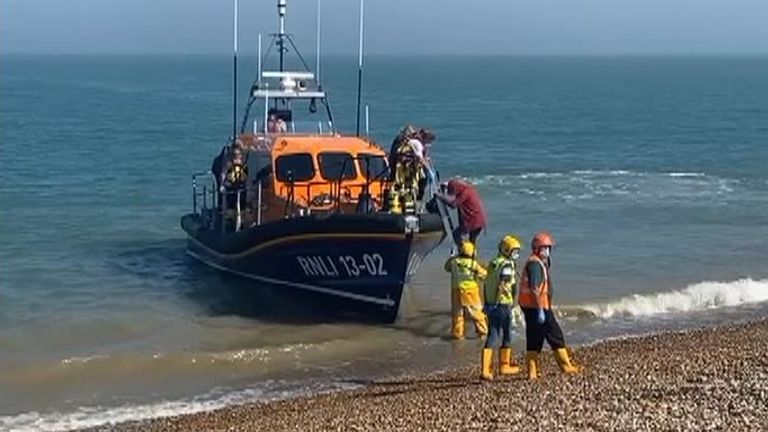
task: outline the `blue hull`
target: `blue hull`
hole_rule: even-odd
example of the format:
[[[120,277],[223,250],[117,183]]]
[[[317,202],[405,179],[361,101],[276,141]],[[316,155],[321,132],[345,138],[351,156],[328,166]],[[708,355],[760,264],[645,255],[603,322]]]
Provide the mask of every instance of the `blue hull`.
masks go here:
[[[439,216],[429,214],[421,216],[419,233],[406,233],[403,217],[398,215],[341,215],[322,218],[296,218],[270,223],[233,233],[224,234],[206,229],[197,215],[191,214],[182,218],[181,225],[188,234],[188,254],[210,266],[253,281],[255,286],[269,286],[282,290],[309,291],[318,294],[320,299],[326,298],[328,307],[346,307],[363,316],[371,315],[389,322],[396,319],[404,286],[414,274],[423,260],[445,237]]]

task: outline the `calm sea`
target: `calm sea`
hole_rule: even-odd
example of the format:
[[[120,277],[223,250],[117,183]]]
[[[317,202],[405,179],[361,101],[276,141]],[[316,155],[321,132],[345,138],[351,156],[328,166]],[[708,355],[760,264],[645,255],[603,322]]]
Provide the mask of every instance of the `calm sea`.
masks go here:
[[[425,263],[406,295],[399,323],[385,327],[352,323],[322,315],[289,295],[267,291],[207,269],[185,256],[185,239],[177,221],[191,206],[190,173],[206,169],[231,132],[230,59],[223,57],[6,56],[0,58],[0,429],[56,430],[214,408],[226,404],[355,386],[380,374],[424,370],[475,361],[480,344],[472,339],[459,344],[448,341],[448,277],[439,269],[447,249],[441,248]],[[478,185],[490,213],[490,233],[481,239],[481,253],[488,258],[500,236],[510,231],[528,239],[537,229],[550,229],[559,243],[555,255],[556,301],[571,343],[588,343],[608,337],[768,316],[768,57],[656,58],[368,57],[364,99],[371,109],[371,135],[386,147],[404,123],[430,126],[439,137],[432,151],[442,176],[463,175]],[[356,58],[338,57],[323,62],[323,79],[341,130],[354,131]],[[255,76],[253,59],[242,61],[241,77]]]

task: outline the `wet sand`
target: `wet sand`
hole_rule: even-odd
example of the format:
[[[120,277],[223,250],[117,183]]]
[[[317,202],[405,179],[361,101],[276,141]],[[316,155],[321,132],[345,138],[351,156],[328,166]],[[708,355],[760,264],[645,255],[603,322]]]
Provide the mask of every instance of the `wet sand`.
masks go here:
[[[754,431],[768,430],[768,320],[751,323],[609,341],[575,350],[575,359],[587,368],[580,376],[564,376],[558,370],[548,350],[543,353],[543,377],[532,383],[521,375],[483,383],[479,378],[479,365],[426,375],[379,380],[368,383],[361,389],[287,400],[236,406],[210,412],[102,427],[93,430],[128,431],[259,431],[462,430],[533,431],[703,430]]]

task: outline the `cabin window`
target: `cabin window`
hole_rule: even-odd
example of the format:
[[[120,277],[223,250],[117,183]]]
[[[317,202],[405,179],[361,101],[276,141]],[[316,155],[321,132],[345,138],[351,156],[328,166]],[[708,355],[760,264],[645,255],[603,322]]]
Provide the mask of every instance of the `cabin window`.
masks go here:
[[[277,180],[283,182],[291,182],[289,181],[299,182],[308,181],[314,178],[315,172],[311,154],[305,153],[298,153],[279,156],[275,161],[275,172]]]
[[[351,154],[343,152],[323,152],[318,155],[318,159],[321,176],[326,180],[355,179],[357,176],[355,165]]]
[[[358,155],[358,162],[361,171],[368,180],[374,181],[387,179],[389,176],[389,169],[385,159],[382,155],[370,154],[362,153]]]

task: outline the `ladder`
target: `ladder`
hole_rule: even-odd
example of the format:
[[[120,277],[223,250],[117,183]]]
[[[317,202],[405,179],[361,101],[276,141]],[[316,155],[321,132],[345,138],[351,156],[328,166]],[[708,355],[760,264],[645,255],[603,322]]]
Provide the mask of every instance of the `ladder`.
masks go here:
[[[441,199],[437,198],[435,194],[438,190],[438,183],[437,176],[434,169],[431,164],[426,166],[426,168],[429,178],[430,191],[436,202],[446,236],[452,237],[454,229],[453,221],[446,205]]]

